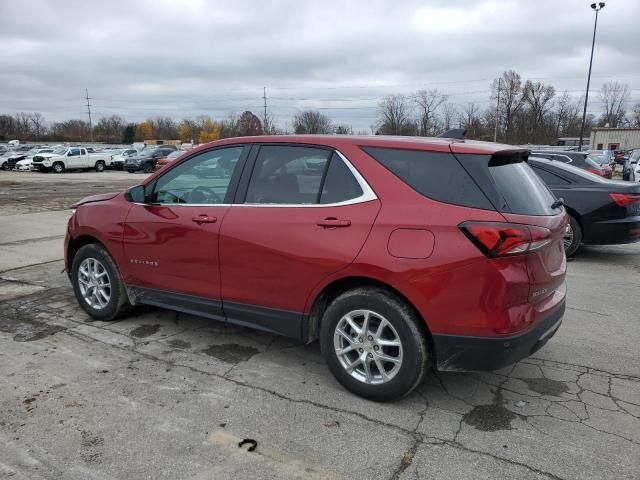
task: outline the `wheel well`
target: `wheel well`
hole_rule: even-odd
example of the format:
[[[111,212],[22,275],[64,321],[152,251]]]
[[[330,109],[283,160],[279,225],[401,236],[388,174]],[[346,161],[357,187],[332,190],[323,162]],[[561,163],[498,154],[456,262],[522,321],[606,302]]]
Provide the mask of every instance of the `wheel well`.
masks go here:
[[[356,288],[367,287],[377,287],[388,291],[403,300],[414,312],[422,321],[420,327],[425,335],[431,347],[432,342],[430,333],[423,317],[408,298],[396,289],[383,282],[367,277],[347,277],[335,281],[326,286],[317,296],[310,311],[307,327],[308,330],[304,336],[306,341],[310,342],[318,338],[322,319],[324,313],[333,300],[343,293]]]
[[[70,271],[73,263],[73,259],[80,248],[86,245],[95,243],[101,246],[106,249],[104,245],[96,238],[89,235],[82,235],[72,240],[69,244],[67,252],[67,271]]]

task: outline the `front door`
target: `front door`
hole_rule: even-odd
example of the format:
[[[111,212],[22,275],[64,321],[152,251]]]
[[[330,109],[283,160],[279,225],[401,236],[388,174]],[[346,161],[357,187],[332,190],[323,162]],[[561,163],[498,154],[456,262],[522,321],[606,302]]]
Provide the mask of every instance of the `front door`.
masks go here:
[[[137,292],[155,298],[155,302],[145,298],[146,303],[183,303],[183,309],[190,310],[207,309],[220,310],[216,316],[221,316],[218,247],[220,225],[229,208],[228,196],[233,194],[233,181],[239,173],[244,146],[231,146],[204,151],[175,166],[147,186],[147,201],[143,204],[134,204],[128,214],[124,229],[125,283],[134,287],[143,287]]]
[[[69,169],[78,169],[85,168],[84,163],[86,159],[86,150],[78,147],[70,148],[66,161],[67,167]],[[84,156],[82,155],[84,151]]]
[[[253,160],[248,163],[240,184],[245,186],[225,217],[221,230],[220,247],[222,294],[225,314],[230,321],[250,325],[294,337],[300,337],[304,307],[311,291],[325,278],[350,264],[356,257],[367,237],[380,207],[380,202],[356,170],[331,149],[286,145],[264,145],[254,147]]]

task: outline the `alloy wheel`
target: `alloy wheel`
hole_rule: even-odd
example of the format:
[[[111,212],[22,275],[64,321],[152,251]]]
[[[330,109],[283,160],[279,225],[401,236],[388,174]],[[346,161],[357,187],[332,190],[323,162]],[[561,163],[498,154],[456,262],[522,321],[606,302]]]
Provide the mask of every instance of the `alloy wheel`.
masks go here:
[[[564,249],[567,250],[572,244],[574,240],[574,232],[572,227],[570,223],[568,223],[566,227],[565,234],[564,232],[563,239]]]
[[[359,381],[368,384],[383,384],[394,378],[401,368],[403,359],[403,349],[401,340],[396,330],[386,318],[371,310],[362,309],[349,312],[338,321],[334,331],[334,346],[337,357],[341,365],[350,376]]]
[[[111,282],[107,270],[101,262],[94,258],[87,258],[79,265],[78,276],[78,284],[82,297],[88,305],[97,310],[101,310],[107,306],[111,298]]]

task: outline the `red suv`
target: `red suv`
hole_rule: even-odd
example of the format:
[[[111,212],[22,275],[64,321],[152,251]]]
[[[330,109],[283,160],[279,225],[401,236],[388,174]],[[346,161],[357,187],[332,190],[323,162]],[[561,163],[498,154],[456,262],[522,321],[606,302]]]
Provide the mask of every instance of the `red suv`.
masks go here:
[[[558,330],[565,307],[565,256],[562,239],[568,221],[564,209],[527,164],[527,151],[503,145],[447,139],[339,136],[281,136],[225,139],[198,147],[126,192],[92,196],[75,204],[65,241],[66,268],[81,307],[95,319],[113,320],[135,304],[153,305],[285,335],[308,343],[318,338],[329,368],[344,387],[373,400],[388,400],[407,394],[419,383],[430,363],[442,370],[492,370],[511,364],[537,351]]]

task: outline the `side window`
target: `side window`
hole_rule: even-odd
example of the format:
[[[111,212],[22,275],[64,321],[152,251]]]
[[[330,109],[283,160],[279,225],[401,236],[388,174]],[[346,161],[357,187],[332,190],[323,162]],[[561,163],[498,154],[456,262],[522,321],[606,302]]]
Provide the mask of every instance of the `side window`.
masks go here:
[[[334,153],[331,158],[322,189],[320,200],[320,204],[329,204],[343,202],[363,195],[362,189],[353,175],[345,163],[338,155]]]
[[[566,185],[570,183],[566,180],[552,173],[542,169],[535,167],[537,166],[531,166],[535,172],[544,182],[546,184],[550,186]]]
[[[80,154],[80,149],[78,148],[71,148],[68,156],[79,156]]]
[[[261,146],[258,154],[249,183],[245,202],[260,204],[313,204],[317,203],[326,167],[332,152],[328,150],[310,147],[284,146]]]
[[[216,149],[204,152],[186,161],[159,178],[156,183],[153,194],[153,202],[165,204],[216,204],[229,203],[225,201],[234,170],[243,152],[243,146]]]

